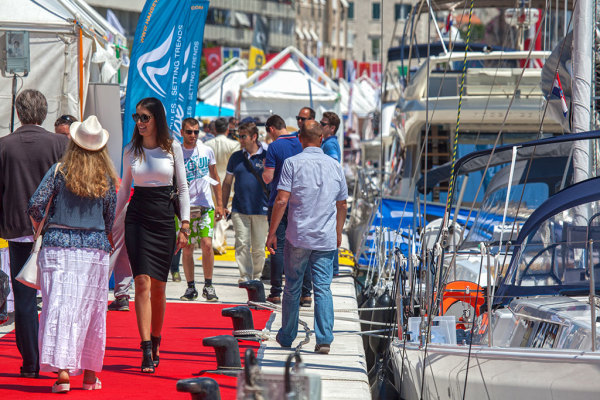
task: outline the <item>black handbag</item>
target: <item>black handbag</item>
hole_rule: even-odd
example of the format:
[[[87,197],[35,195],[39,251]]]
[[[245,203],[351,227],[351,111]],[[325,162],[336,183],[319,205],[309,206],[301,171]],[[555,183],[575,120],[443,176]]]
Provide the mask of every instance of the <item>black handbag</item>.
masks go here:
[[[177,181],[175,172],[174,170],[173,179],[173,184],[170,196],[170,200],[174,206],[174,210],[175,214],[180,221],[181,221],[181,206],[179,198]]]

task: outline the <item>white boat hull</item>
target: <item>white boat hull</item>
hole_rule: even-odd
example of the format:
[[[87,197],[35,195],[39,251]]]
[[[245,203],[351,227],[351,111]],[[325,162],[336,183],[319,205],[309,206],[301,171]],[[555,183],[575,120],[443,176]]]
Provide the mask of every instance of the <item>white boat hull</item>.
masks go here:
[[[492,348],[473,345],[469,365],[465,399],[525,399],[530,400],[541,399],[600,399],[600,353],[518,348]],[[426,352],[416,344],[407,343],[404,350],[401,341],[395,340],[390,346],[393,357],[396,385],[400,391],[402,399],[463,399],[470,346],[444,345],[428,344],[425,373],[423,386],[423,360]]]

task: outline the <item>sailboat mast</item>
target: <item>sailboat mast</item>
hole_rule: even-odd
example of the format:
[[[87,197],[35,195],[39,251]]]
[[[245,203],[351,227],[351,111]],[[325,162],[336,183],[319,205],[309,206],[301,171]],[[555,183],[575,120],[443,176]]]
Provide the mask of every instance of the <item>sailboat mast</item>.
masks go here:
[[[575,4],[573,19],[573,48],[572,52],[573,56],[572,101],[572,132],[575,133],[589,131],[591,126],[591,95],[592,67],[593,27],[592,16],[594,11],[593,0],[578,0]]]
[[[573,16],[573,47],[572,52],[573,56],[572,93],[572,133],[590,131],[591,115],[591,92],[592,70],[592,48],[593,42],[592,35],[593,23],[592,25],[593,0],[577,0],[575,4]],[[589,148],[586,144],[575,143],[573,155],[574,175],[574,181],[579,182],[589,178]]]

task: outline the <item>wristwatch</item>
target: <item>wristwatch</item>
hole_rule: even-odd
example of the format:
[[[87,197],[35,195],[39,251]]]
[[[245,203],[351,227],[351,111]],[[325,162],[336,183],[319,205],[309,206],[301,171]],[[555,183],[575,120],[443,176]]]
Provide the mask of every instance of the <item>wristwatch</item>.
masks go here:
[[[188,236],[191,234],[191,229],[189,228],[180,228],[180,232],[184,233],[187,237]]]

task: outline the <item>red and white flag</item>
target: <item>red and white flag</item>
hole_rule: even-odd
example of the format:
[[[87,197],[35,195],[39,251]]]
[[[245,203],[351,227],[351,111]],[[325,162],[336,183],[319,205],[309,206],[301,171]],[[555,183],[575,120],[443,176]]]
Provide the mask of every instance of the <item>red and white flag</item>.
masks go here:
[[[558,72],[557,71],[555,79],[553,83],[552,92],[553,95],[557,96],[560,100],[561,102],[561,106],[564,117],[566,117],[568,113],[568,108],[560,80]]]
[[[222,56],[221,47],[214,47],[210,48],[204,48],[203,52],[206,59],[206,68],[209,75],[218,69],[222,64]]]

